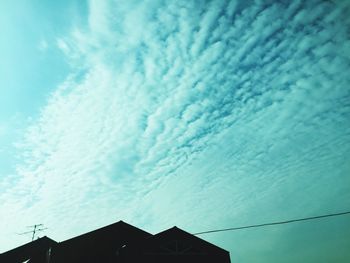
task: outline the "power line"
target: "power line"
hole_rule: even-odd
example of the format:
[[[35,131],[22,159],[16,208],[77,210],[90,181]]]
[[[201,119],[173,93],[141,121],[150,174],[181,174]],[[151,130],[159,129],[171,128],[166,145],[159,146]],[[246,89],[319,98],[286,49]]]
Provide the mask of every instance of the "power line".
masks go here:
[[[241,230],[241,229],[254,228],[267,226],[276,225],[286,224],[291,223],[303,221],[312,220],[330,217],[340,216],[350,214],[350,210],[345,212],[335,213],[316,216],[303,218],[293,219],[284,221],[280,221],[267,223],[258,224],[245,226],[236,227],[221,229],[210,230],[196,233],[192,234],[194,235],[199,235],[211,233],[228,231]]]

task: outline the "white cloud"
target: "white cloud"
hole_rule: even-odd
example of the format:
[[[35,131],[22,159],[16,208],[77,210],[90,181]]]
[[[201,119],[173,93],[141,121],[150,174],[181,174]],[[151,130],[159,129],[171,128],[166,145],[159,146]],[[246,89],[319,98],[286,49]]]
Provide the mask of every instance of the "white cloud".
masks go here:
[[[57,46],[64,54],[68,55],[70,51],[70,49],[68,45],[64,40],[59,38],[58,40],[57,38]]]
[[[315,212],[346,207],[347,201],[335,206],[333,202],[338,194],[344,200],[349,200],[346,158],[349,154],[348,140],[349,130],[347,123],[349,108],[346,100],[349,96],[349,37],[345,32],[350,23],[345,10],[330,3],[314,1],[306,5],[296,1],[291,5],[273,3],[269,5],[214,1],[208,4],[180,1],[167,6],[157,1],[117,3],[110,1],[91,1],[88,28],[74,28],[71,35],[57,39],[57,44],[77,71],[85,70],[82,77],[75,72],[53,93],[38,119],[29,127],[20,150],[24,152],[23,163],[18,165],[18,177],[10,188],[5,180],[6,189],[0,195],[2,217],[7,222],[16,221],[16,225],[46,221],[53,238],[61,239],[121,219],[157,231],[177,223],[195,231],[246,223],[250,220],[272,220],[276,217],[305,216],[304,211]],[[273,244],[283,232],[277,232],[269,242]],[[237,250],[227,241],[224,245],[226,249]],[[8,232],[15,227],[8,223]],[[327,189],[327,185],[337,190]]]
[[[42,52],[46,51],[48,47],[48,44],[46,40],[44,39],[43,39],[39,42],[38,47],[38,49]]]

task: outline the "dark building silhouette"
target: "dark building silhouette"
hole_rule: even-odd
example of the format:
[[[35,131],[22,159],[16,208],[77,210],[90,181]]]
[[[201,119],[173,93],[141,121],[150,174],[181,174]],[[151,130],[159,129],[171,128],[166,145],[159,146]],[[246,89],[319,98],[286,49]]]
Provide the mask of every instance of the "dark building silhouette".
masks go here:
[[[66,263],[85,262],[119,262],[115,260],[118,258],[120,249],[126,244],[130,244],[144,241],[144,240],[152,235],[144,231],[122,221],[113,224],[87,233],[62,242],[52,249],[51,263],[58,263],[62,262]]]
[[[53,240],[45,236],[41,238],[6,252],[1,254],[0,255],[0,263],[21,263],[29,260],[28,263],[44,263],[48,262],[50,248],[54,247],[58,243]]]
[[[205,263],[230,263],[230,258],[228,252],[214,245],[178,228],[174,227],[160,233],[153,235],[122,221],[118,222],[59,243],[45,237],[4,253],[0,255],[0,263],[19,263],[29,260],[28,263],[118,263],[137,263],[141,262],[146,263],[190,263],[198,262]]]
[[[122,250],[124,258],[121,262],[130,263],[138,262],[167,263],[193,263],[197,262],[204,263],[230,263],[229,253],[226,251],[210,243],[199,238],[176,227],[174,227],[147,238],[146,242],[138,243],[130,246],[126,245]]]

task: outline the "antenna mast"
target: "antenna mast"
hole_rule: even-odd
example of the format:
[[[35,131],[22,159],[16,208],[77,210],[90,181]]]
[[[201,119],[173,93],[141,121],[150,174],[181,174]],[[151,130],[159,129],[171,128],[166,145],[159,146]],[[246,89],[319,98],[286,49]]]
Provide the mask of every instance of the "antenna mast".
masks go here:
[[[33,241],[35,237],[35,234],[38,232],[46,230],[48,228],[43,228],[44,225],[42,224],[36,224],[31,226],[26,226],[29,228],[33,228],[33,230],[21,233],[19,233],[19,235],[23,235],[31,233],[32,234],[32,238],[31,241]]]

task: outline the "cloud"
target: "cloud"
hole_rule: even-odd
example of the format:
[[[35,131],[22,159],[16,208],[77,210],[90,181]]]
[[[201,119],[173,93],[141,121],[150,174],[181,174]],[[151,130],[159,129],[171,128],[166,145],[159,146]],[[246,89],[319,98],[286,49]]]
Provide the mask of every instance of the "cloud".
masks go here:
[[[30,221],[44,221],[56,228],[50,233],[61,239],[122,218],[143,227],[157,231],[177,223],[195,231],[228,226],[234,222],[243,224],[250,218],[271,220],[274,215],[288,216],[302,213],[307,209],[318,212],[331,207],[339,192],[343,200],[349,200],[346,158],[350,151],[348,146],[349,90],[349,36],[346,31],[350,24],[346,7],[329,2],[317,1],[267,4],[257,1],[245,4],[228,1],[195,2],[179,1],[166,5],[160,1],[130,1],[122,3],[111,1],[91,1],[88,23],[84,28],[73,27],[71,34],[57,39],[57,45],[69,59],[73,72],[67,79],[50,97],[39,118],[30,125],[19,149],[23,153],[16,180],[0,194],[2,216],[8,222],[14,217],[20,226]],[[330,185],[339,191],[323,190],[325,185]],[[233,251],[232,244],[224,243],[224,247]],[[206,222],[198,222],[198,218],[206,218]],[[329,174],[336,166],[338,171]],[[325,206],[316,205],[322,201]]]
[[[47,50],[48,46],[48,44],[46,40],[44,39],[43,39],[39,41],[38,47],[39,51],[43,52]]]

